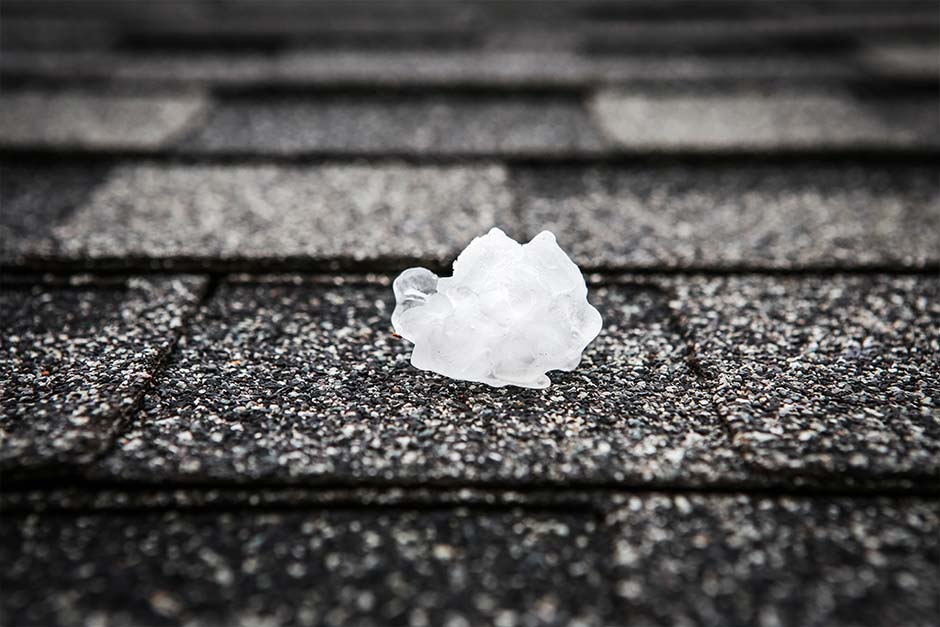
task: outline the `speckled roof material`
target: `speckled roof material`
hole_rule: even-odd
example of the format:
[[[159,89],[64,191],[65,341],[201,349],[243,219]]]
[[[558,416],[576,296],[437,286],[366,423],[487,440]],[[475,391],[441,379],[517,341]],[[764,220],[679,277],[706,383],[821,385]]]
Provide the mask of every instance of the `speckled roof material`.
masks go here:
[[[234,0],[143,3],[5,0],[0,10],[0,488],[0,624],[598,625],[935,625],[940,612],[940,124],[939,9],[931,2],[614,2],[575,0],[540,3],[361,3]],[[495,225],[521,241],[549,228],[584,271],[605,326],[578,368],[539,392],[453,381],[409,367],[409,346],[391,334],[392,278],[405,266],[446,267],[467,242]]]

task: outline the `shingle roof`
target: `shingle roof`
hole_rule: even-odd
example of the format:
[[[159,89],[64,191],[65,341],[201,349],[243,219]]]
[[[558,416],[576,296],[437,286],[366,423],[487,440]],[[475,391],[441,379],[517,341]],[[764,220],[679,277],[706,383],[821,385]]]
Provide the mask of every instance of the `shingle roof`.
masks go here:
[[[1,624],[541,624],[928,625],[940,614],[940,233],[938,11],[934,2],[708,2],[380,3],[49,1],[4,0],[0,25],[0,469]],[[408,344],[391,334],[391,278],[416,264],[444,270],[467,242],[493,225],[522,240],[549,228],[584,271],[605,326],[573,373],[552,373],[553,386],[540,392],[451,381],[410,367]]]

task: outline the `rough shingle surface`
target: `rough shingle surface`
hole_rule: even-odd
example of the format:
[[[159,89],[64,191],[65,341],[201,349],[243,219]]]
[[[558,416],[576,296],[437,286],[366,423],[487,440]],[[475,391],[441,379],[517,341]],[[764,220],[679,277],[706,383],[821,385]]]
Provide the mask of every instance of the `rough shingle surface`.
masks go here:
[[[846,93],[804,93],[656,94],[612,90],[599,93],[592,102],[593,111],[602,128],[624,148],[629,150],[674,151],[753,151],[803,149],[876,149],[932,147],[940,146],[940,129],[936,117],[936,98],[888,100],[861,99]]]
[[[488,96],[469,98],[458,96],[370,97],[323,96],[315,98],[286,98],[257,101],[236,99],[219,102],[206,126],[186,146],[187,150],[199,153],[231,152],[368,154],[372,153],[440,155],[467,154],[577,154],[598,152],[603,144],[579,98],[559,96],[541,98]]]
[[[605,331],[588,349],[578,371],[551,374],[554,384],[545,394],[452,381],[410,367],[410,345],[391,336],[389,320],[393,304],[389,287],[332,288],[302,284],[236,284],[223,287],[181,344],[160,385],[145,400],[140,418],[93,474],[119,478],[194,480],[279,478],[286,481],[468,482],[491,481],[528,483],[574,481],[700,481],[732,478],[733,459],[704,389],[699,387],[686,362],[681,338],[670,322],[666,293],[630,286],[598,289],[592,294],[605,319]]]
[[[71,624],[88,614],[113,623],[194,622],[224,624],[277,620],[293,624],[437,624],[442,622],[526,625],[775,624],[849,625],[866,624],[930,625],[937,611],[938,543],[936,534],[940,513],[935,502],[912,499],[848,499],[648,494],[616,497],[608,514],[600,518],[587,511],[492,510],[471,508],[319,510],[283,512],[190,512],[4,517],[0,554],[4,561],[3,621],[14,623]]]
[[[748,496],[625,496],[622,507],[607,517],[616,530],[613,551],[615,588],[621,604],[615,624],[808,625],[933,625],[940,610],[940,508],[935,501],[876,499],[771,498]]]
[[[63,518],[4,518],[0,555],[4,561],[2,619],[5,624],[75,624],[92,615],[107,624],[266,624],[270,622],[303,625],[394,624],[514,624],[527,625],[600,624],[610,599],[599,565],[604,549],[592,515],[445,509],[319,511],[286,513],[98,515]]]
[[[181,324],[196,302],[202,281],[192,278],[135,279],[104,283],[78,281],[71,284],[31,285],[6,280],[0,299],[4,329],[0,353],[0,464],[8,477],[22,471],[52,466],[86,462],[106,448],[119,426],[135,406],[180,331]]]
[[[0,583],[0,624],[489,625],[936,626],[940,610],[940,297],[940,202],[936,0],[817,2],[555,0],[550,3],[408,0],[391,3],[175,0],[170,2],[0,0]],[[540,392],[453,381],[410,367],[411,346],[391,333],[392,279],[405,266],[445,267],[470,239],[496,225],[523,241],[548,228],[581,266],[605,325],[577,368]]]
[[[105,95],[75,92],[55,92],[49,93],[26,91],[22,92],[8,92],[0,96],[0,147],[37,147],[117,149],[154,149],[171,143],[187,130],[206,108],[206,100],[197,96],[153,96]]]
[[[118,168],[71,217],[55,230],[59,254],[66,258],[91,260],[134,258],[163,260],[198,259],[218,266],[234,260],[276,261],[285,258],[370,260],[407,257],[448,263],[473,237],[496,225],[518,232],[511,209],[512,199],[505,168],[494,165],[427,167],[392,164],[282,167],[276,166],[173,166],[143,165]]]
[[[935,277],[898,277],[876,275],[855,277],[796,278],[742,277],[707,279],[678,284],[674,307],[688,330],[694,354],[713,379],[715,404],[732,431],[733,441],[747,464],[766,472],[817,473],[828,476],[910,474],[921,478],[922,485],[935,487],[940,464],[940,280]]]
[[[933,167],[876,166],[860,162],[837,164],[789,165],[724,165],[588,167],[518,169],[514,178],[526,230],[531,234],[545,228],[556,232],[562,245],[577,262],[599,268],[726,268],[777,269],[891,266],[902,268],[921,268],[940,263],[940,182]]]

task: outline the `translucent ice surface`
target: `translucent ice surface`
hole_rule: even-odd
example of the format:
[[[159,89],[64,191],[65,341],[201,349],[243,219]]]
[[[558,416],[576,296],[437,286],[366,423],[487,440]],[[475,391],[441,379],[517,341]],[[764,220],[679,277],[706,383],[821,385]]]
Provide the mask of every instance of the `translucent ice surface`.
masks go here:
[[[573,370],[579,365],[583,350],[599,333],[602,322],[599,312],[587,302],[587,288],[578,268],[559,247],[552,232],[544,231],[522,246],[497,228],[492,228],[486,235],[475,238],[453,264],[453,277],[440,278],[425,268],[412,268],[400,273],[393,286],[397,304],[392,316],[392,323],[397,333],[415,344],[411,362],[416,368],[432,371],[454,379],[482,382],[497,387],[509,385],[532,388],[547,388],[551,382],[545,372],[552,370]]]

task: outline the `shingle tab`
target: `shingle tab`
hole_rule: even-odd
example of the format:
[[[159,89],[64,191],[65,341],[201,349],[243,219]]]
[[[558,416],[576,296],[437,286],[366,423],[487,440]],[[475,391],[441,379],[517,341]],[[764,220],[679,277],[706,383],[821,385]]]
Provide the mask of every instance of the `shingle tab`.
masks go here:
[[[593,110],[603,129],[625,149],[647,151],[738,151],[805,150],[935,148],[940,146],[940,126],[936,119],[936,98],[868,99],[855,97],[848,93],[736,93],[658,94],[611,90],[599,92],[593,100]]]
[[[845,3],[853,14],[827,15],[814,7],[802,15],[798,15],[800,5],[791,5],[783,11],[784,15],[772,16],[766,12],[775,10],[769,6],[761,6],[757,19],[742,19],[742,7],[732,10],[733,15],[716,16],[712,19],[679,19],[655,20],[634,19],[587,22],[579,24],[585,47],[594,51],[643,54],[685,51],[702,55],[731,53],[743,54],[778,51],[832,58],[840,53],[851,52],[857,40],[888,36],[903,38],[936,37],[936,8],[926,4],[902,14],[891,11],[878,11],[865,15],[867,2]]]
[[[881,166],[862,163],[753,165],[734,163],[725,165],[590,167],[517,169],[514,173],[514,185],[528,235],[546,228],[556,233],[563,248],[579,263],[594,268],[686,268],[771,269],[884,267],[919,268],[940,264],[940,182],[933,167]]]
[[[38,18],[23,18],[5,14],[0,27],[0,48],[4,53],[27,50],[32,51],[44,50],[71,51],[99,50],[107,48],[113,44],[115,37],[114,29],[106,21],[98,19],[84,19],[84,16],[74,16],[70,19],[64,19],[61,15]]]
[[[206,100],[197,96],[143,96],[107,95],[73,92],[44,93],[33,91],[7,92],[0,96],[0,147],[33,147],[107,149],[154,149],[170,144],[189,128],[206,108]]]
[[[54,231],[62,258],[86,260],[145,258],[170,263],[179,259],[199,259],[219,267],[235,260],[274,261],[287,258],[314,260],[374,260],[409,257],[449,263],[472,238],[497,225],[517,232],[505,168],[494,165],[423,167],[398,164],[299,166],[174,166],[142,165],[117,168],[72,217]]]
[[[934,277],[899,277],[873,275],[808,278],[741,277],[706,279],[678,284],[674,307],[688,330],[694,353],[712,379],[716,407],[728,425],[744,461],[759,472],[872,476],[915,475],[935,487],[940,464],[940,279]]]
[[[615,528],[613,579],[620,601],[611,624],[808,625],[930,625],[940,612],[940,548],[937,531],[940,519],[937,502],[911,499],[772,498],[756,496],[656,496],[623,498],[623,506],[607,518]]]
[[[661,84],[666,83],[773,84],[858,78],[862,70],[850,59],[810,59],[781,54],[706,57],[687,54],[652,56],[591,55],[559,50],[556,36],[547,50],[464,50],[435,52],[387,50],[382,51],[303,49],[276,54],[253,53],[229,54],[205,52],[183,55],[157,52],[144,55],[124,52],[8,52],[0,60],[0,70],[5,76],[26,79],[107,81],[127,87],[147,84],[301,89],[310,87],[347,88],[438,88],[577,89],[607,84]]]
[[[510,620],[523,624],[600,624],[611,603],[600,566],[604,538],[597,536],[594,516],[582,513],[555,513],[439,508],[415,510],[400,509],[220,514],[180,513],[132,515],[90,515],[77,517],[3,518],[0,552],[3,562],[1,614],[5,624],[76,624],[93,615],[106,624],[196,623],[218,625],[281,623],[295,625],[401,624],[428,625],[498,625]]]
[[[232,152],[292,154],[319,153],[354,155],[410,154],[433,155],[561,155],[594,153],[602,149],[603,144],[579,98],[566,97],[496,96],[463,97],[455,96],[371,97],[324,96],[315,98],[270,98],[262,100],[234,99],[220,102],[207,124],[187,145],[187,150],[199,153]]]
[[[335,52],[308,50],[288,54],[278,62],[278,81],[288,83],[341,84],[363,84],[387,86],[477,86],[510,85],[519,87],[570,86],[582,86],[599,77],[598,72],[584,57],[568,52],[486,51],[466,51],[429,53],[425,51]]]
[[[29,286],[10,280],[4,282],[4,290],[0,291],[0,311],[4,326],[0,358],[0,460],[6,479],[23,472],[64,464],[85,463],[105,449],[121,423],[137,403],[157,367],[175,341],[183,318],[192,310],[203,282],[193,277],[171,278],[117,280]]]
[[[4,54],[0,62],[0,71],[9,76],[29,79],[38,78],[56,81],[91,81],[132,84],[136,87],[149,82],[160,86],[219,85],[269,83],[277,67],[274,56],[260,53],[231,54],[195,53],[184,55],[167,53],[141,54],[109,52],[39,52],[33,53],[13,52]]]
[[[861,53],[861,58],[870,71],[877,73],[886,78],[895,78],[934,81],[940,80],[940,45],[936,41],[932,44],[924,43],[893,44],[889,43],[871,45]]]
[[[543,393],[449,380],[409,366],[410,345],[392,336],[389,320],[393,306],[390,287],[329,287],[301,284],[234,284],[222,287],[204,315],[197,319],[154,393],[146,398],[139,422],[91,475],[117,479],[253,481],[260,478],[310,482],[337,481],[471,483],[483,481],[522,483],[601,481],[652,482],[734,480],[733,459],[704,389],[700,387],[686,362],[682,339],[668,318],[667,295],[651,288],[625,287],[597,289],[592,296],[605,317],[605,331],[587,350],[581,367],[572,373],[549,373],[555,384]]]
[[[51,238],[52,227],[67,216],[77,205],[84,201],[91,189],[105,177],[106,167],[67,164],[49,165],[2,163],[0,167],[0,262],[17,262],[27,255],[43,256],[53,254],[55,248]]]
[[[917,499],[867,499],[647,494],[617,497],[606,518],[583,511],[536,511],[443,507],[289,511],[108,513],[73,516],[4,516],[0,555],[5,563],[1,612],[7,623],[73,624],[89,614],[117,624],[193,621],[214,624],[258,622],[273,615],[289,624],[457,624],[726,624],[927,625],[937,613],[938,545],[936,531],[940,518],[936,503]]]

